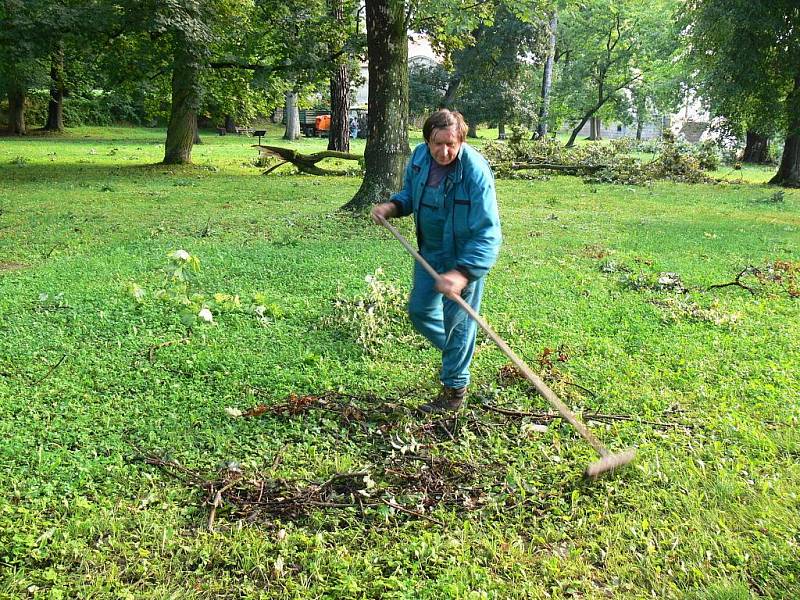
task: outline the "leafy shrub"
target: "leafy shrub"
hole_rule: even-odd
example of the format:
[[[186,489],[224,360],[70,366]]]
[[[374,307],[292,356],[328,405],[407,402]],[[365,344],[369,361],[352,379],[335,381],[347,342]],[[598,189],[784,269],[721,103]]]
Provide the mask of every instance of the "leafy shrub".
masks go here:
[[[512,128],[512,133],[507,142],[495,141],[487,143],[482,152],[492,164],[498,177],[515,178],[531,178],[527,171],[523,175],[518,167],[522,164],[535,165],[560,165],[567,168],[561,172],[583,176],[585,181],[593,183],[643,184],[649,181],[663,179],[692,183],[709,181],[703,169],[716,169],[719,165],[720,157],[718,149],[712,143],[696,146],[677,140],[670,133],[665,133],[663,140],[659,142],[660,153],[655,160],[645,164],[628,154],[637,148],[635,141],[630,139],[615,140],[611,143],[595,142],[567,148],[553,138],[532,140],[524,128]]]
[[[144,124],[147,119],[142,104],[129,96],[115,92],[91,91],[85,94],[77,93],[67,96],[63,102],[63,115],[65,126],[72,127],[87,125],[106,126],[115,123]],[[29,90],[26,101],[25,115],[28,126],[44,126],[47,122],[50,93],[48,89],[39,88]]]
[[[706,140],[695,146],[695,154],[698,159],[701,169],[708,170],[715,170],[719,168],[722,158],[722,154],[716,143],[710,140]]]
[[[663,143],[661,138],[654,138],[646,140],[641,140],[637,141],[632,151],[651,154],[657,154],[661,152]]]
[[[703,169],[701,160],[692,146],[683,141],[677,140],[674,135],[669,132],[664,132],[662,150],[660,154],[648,167],[648,176],[653,179],[667,179],[689,183],[707,182],[708,178]]]
[[[637,140],[633,138],[624,137],[622,138],[612,139],[609,143],[615,150],[616,154],[629,154],[637,150]]]
[[[396,340],[410,340],[410,332],[407,326],[406,309],[407,293],[398,287],[382,279],[383,272],[380,268],[365,277],[368,288],[366,294],[349,299],[345,298],[337,298],[334,302],[334,313],[322,321],[325,326],[343,328],[367,354],[375,355],[384,347]]]
[[[269,324],[272,318],[279,318],[283,313],[280,307],[268,301],[265,295],[259,292],[254,294],[250,303],[244,307],[238,294],[217,293],[208,294],[200,290],[197,284],[197,275],[200,270],[200,261],[198,257],[190,254],[184,250],[177,250],[169,254],[170,264],[165,268],[163,286],[151,293],[135,282],[128,282],[127,290],[136,303],[143,304],[151,297],[176,311],[182,324],[189,329],[197,325],[213,323],[215,314],[238,311],[253,315],[261,325]]]

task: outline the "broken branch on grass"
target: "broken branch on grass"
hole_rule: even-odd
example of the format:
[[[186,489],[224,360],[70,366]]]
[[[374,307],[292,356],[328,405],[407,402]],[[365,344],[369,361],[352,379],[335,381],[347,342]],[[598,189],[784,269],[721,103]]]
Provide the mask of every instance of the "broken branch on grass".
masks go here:
[[[331,488],[334,482],[351,479],[360,479],[363,481],[365,477],[370,476],[369,472],[364,471],[362,472],[353,472],[337,473],[332,476],[326,481],[318,486],[320,491]]]
[[[381,501],[387,506],[405,513],[428,521],[438,525],[444,528],[444,523],[434,518],[419,512],[404,507],[400,505],[385,499]]]
[[[583,391],[593,398],[596,398],[596,394],[587,388],[575,383],[569,382],[564,382],[566,386],[567,385],[575,387]]]
[[[759,269],[753,266],[748,266],[739,273],[733,281],[721,284],[715,284],[708,287],[707,290],[717,289],[734,286],[747,290],[752,295],[756,295],[756,292],[750,287],[741,282],[741,278],[746,275],[755,275],[757,276],[761,273]]]
[[[198,474],[191,470],[184,467],[174,460],[166,460],[154,454],[145,452],[136,445],[131,444],[145,463],[158,467],[177,479],[178,479],[189,485],[201,487],[205,480]]]
[[[281,147],[262,145],[253,145],[258,148],[262,156],[277,156],[285,162],[290,162],[302,172],[314,175],[341,175],[340,172],[323,169],[316,166],[316,163],[326,158],[334,158],[346,160],[360,161],[364,157],[360,155],[337,151],[323,151],[311,154],[303,154],[293,149]],[[266,174],[281,165],[277,165],[265,173]]]
[[[509,409],[486,403],[478,405],[478,407],[484,410],[494,412],[505,416],[520,417],[530,417],[548,422],[552,421],[555,418],[560,418],[560,415],[546,412],[538,412],[522,411],[514,409]]]
[[[33,385],[38,385],[42,383],[46,379],[57,369],[61,366],[61,364],[67,359],[67,354],[64,354],[55,365],[52,366],[45,375],[38,380],[33,383]]]
[[[222,503],[222,497],[223,493],[235,485],[239,479],[238,475],[215,493],[214,499],[209,517],[208,526],[209,532],[214,533],[214,522],[217,509]]]
[[[693,429],[694,425],[682,423],[645,420],[627,415],[604,414],[596,413],[584,413],[583,417],[587,420],[604,421],[608,422],[619,421],[627,421],[664,428],[676,428]]]
[[[289,161],[281,161],[264,172],[262,175],[267,175],[275,170],[281,166],[285,164]]]
[[[694,426],[688,424],[673,422],[653,421],[627,415],[607,414],[592,412],[583,414],[584,420],[607,421],[627,421],[664,428],[686,428],[690,429]],[[555,414],[542,412],[533,412],[508,409],[488,404],[479,405],[482,409],[498,413],[506,416],[515,417],[528,417],[542,421],[549,422],[556,418],[562,418],[559,414]]]
[[[186,337],[181,339],[167,341],[149,347],[148,352],[148,358],[151,363],[155,361],[155,351],[159,349],[164,348],[176,344],[184,343],[188,343],[190,338]]]

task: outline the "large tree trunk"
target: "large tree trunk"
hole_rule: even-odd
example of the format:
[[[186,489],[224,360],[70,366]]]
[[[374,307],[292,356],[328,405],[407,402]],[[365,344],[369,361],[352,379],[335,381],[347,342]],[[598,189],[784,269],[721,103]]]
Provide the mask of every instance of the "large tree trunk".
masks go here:
[[[343,64],[338,66],[330,81],[331,101],[331,118],[327,150],[349,152],[350,147],[349,128],[349,94],[350,84],[347,66]]]
[[[48,106],[48,117],[45,130],[49,131],[60,132],[64,132],[63,109],[63,100],[65,95],[63,74],[64,72],[64,57],[63,44],[59,41],[51,56],[50,87],[50,98]]]
[[[498,140],[505,140],[506,138],[505,123],[501,122],[498,125]]]
[[[800,187],[800,74],[795,76],[793,89],[786,99],[786,107],[789,124],[780,166],[776,174],[768,183],[789,187]]]
[[[580,132],[591,117],[590,115],[585,115],[575,128],[573,129],[567,142],[564,146],[568,148],[575,146],[574,145],[575,140]]]
[[[606,94],[604,92],[604,86],[600,86],[597,103],[585,113],[580,122],[573,130],[565,147],[572,147],[577,136],[584,126],[595,114],[612,96],[617,91],[628,86],[639,78],[639,74],[624,81]],[[599,116],[593,125],[599,130],[600,125]]]
[[[478,138],[477,131],[477,125],[472,121],[471,120],[468,124],[468,128],[467,137],[470,138],[474,139]]]
[[[349,152],[350,144],[349,130],[350,86],[349,73],[345,58],[337,58],[338,63],[330,79],[331,107],[331,118],[327,150]],[[328,0],[332,19],[340,24],[345,20],[344,0]],[[343,54],[341,46],[332,45],[330,49],[332,56]]]
[[[175,52],[172,80],[172,102],[170,119],[167,134],[164,164],[182,164],[191,163],[191,154],[193,145],[197,135],[197,111],[199,104],[199,63],[197,58],[187,49],[188,43],[182,43]]]
[[[742,162],[761,164],[768,162],[769,158],[769,138],[766,137],[753,130],[746,131],[746,146],[743,153]]]
[[[293,91],[285,93],[285,104],[284,111],[286,123],[285,133],[282,139],[293,141],[300,138],[300,131],[299,112],[297,103],[298,93]]]
[[[462,76],[457,73],[453,75],[448,83],[447,89],[439,105],[439,109],[443,108],[452,109],[454,104],[457,93],[462,81]]]
[[[548,127],[547,121],[549,114],[550,95],[552,84],[552,76],[555,57],[555,53],[558,19],[557,11],[553,9],[549,25],[549,36],[547,54],[545,62],[542,82],[541,97],[541,104],[538,117],[538,122],[535,137],[540,140],[547,135]]]
[[[232,116],[226,113],[224,123],[224,128],[227,133],[232,133],[232,134],[236,132],[236,125],[234,120]]]
[[[647,116],[647,102],[646,95],[640,90],[635,88],[631,90],[633,95],[636,117],[636,140],[641,142],[644,126],[646,124]]]
[[[404,168],[410,151],[408,143],[408,47],[404,0],[366,0],[366,14],[369,69],[368,135],[364,158],[366,170],[361,187],[354,197],[343,208],[355,211],[361,211],[376,203],[388,200],[389,195],[401,188]]]
[[[601,131],[601,121],[600,117],[592,117],[590,123],[590,133],[589,140],[596,141],[602,140]]]
[[[25,119],[25,112],[26,92],[24,88],[13,83],[10,84],[8,91],[9,112],[8,127],[8,132],[12,135],[27,135]]]

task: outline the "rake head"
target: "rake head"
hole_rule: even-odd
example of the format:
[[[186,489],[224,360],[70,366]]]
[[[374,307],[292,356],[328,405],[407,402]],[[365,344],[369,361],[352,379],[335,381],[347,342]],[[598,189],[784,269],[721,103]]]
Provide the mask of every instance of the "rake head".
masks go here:
[[[634,460],[636,453],[636,449],[631,449],[615,454],[609,454],[602,457],[598,460],[588,465],[584,473],[584,477],[593,480],[606,473],[622,467]]]

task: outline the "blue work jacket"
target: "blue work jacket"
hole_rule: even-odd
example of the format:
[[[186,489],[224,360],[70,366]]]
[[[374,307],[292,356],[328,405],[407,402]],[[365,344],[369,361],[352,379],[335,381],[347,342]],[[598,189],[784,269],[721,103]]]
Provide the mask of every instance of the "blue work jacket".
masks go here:
[[[444,263],[444,270],[459,269],[472,281],[484,276],[496,261],[502,239],[493,175],[485,158],[464,142],[461,147],[453,168],[444,181],[443,207],[433,207],[445,211],[442,241],[442,248],[436,248]],[[406,168],[403,189],[389,199],[397,205],[400,217],[413,214],[418,224],[423,193],[433,159],[427,146],[424,142],[416,147]],[[417,230],[418,245],[422,248],[421,229],[418,225]]]

